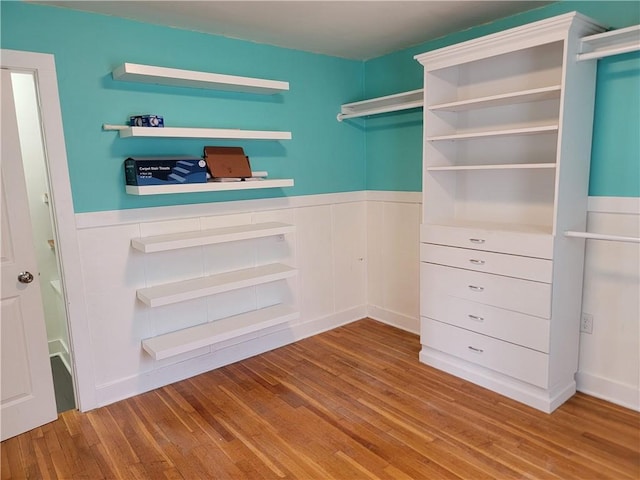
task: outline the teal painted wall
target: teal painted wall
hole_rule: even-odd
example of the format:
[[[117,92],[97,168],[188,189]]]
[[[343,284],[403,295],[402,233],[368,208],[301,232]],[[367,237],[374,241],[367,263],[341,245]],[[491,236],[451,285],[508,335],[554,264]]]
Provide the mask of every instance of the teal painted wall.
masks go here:
[[[599,60],[598,70],[589,195],[635,197],[640,196],[640,73],[640,56],[637,52]],[[421,88],[423,75],[421,65],[413,59],[414,55],[553,16],[576,10],[613,28],[621,28],[640,23],[640,2],[590,1],[567,1],[556,3],[534,10],[447,36],[365,62],[365,98],[368,98]],[[420,109],[371,117],[363,121],[366,131],[367,189],[379,190],[421,191],[422,113]]]
[[[335,120],[340,104],[363,95],[363,62],[353,61],[221,37],[48,6],[2,1],[1,6],[1,48],[49,53],[55,56],[74,207],[77,213],[156,206],[363,190],[365,186],[364,134],[362,130],[346,128]],[[125,193],[122,163],[127,156],[200,155],[204,145],[240,145],[249,156],[254,170],[267,170],[272,177],[295,178],[294,188],[134,197]],[[112,81],[111,70],[123,62],[137,63],[287,81],[291,82],[289,91],[273,96],[147,85]],[[131,138],[119,139],[116,132],[102,131],[102,123],[124,124],[130,114],[152,113],[164,116],[166,126],[210,127],[292,131],[293,139],[288,141],[269,141],[253,140],[235,141]]]
[[[640,23],[640,2],[561,2],[461,32],[365,62],[353,61],[59,8],[5,1],[0,3],[2,48],[51,53],[55,55],[74,206],[77,213],[145,207],[363,190],[421,191],[422,113],[419,109],[338,123],[334,117],[343,103],[422,87],[422,70],[413,55],[573,10],[577,10],[616,29]],[[592,196],[640,196],[640,111],[640,55],[632,53],[599,61],[590,190]],[[295,188],[139,197],[125,194],[122,161],[128,156],[177,155],[199,155],[204,145],[243,145],[255,170],[267,170],[272,177],[295,178]],[[266,96],[147,85],[112,81],[110,71],[123,62],[138,63],[290,81],[290,91],[274,96]],[[115,132],[102,132],[102,123],[123,124],[131,113],[156,113],[164,116],[167,126],[183,126],[283,130],[293,131],[293,141],[237,141],[158,139],[119,139]]]

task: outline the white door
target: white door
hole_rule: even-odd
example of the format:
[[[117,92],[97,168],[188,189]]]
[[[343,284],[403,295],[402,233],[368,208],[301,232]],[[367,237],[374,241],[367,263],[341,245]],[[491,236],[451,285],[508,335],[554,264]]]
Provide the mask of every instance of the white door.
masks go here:
[[[0,250],[1,287],[0,336],[0,436],[3,440],[37,427],[57,418],[56,406],[38,274],[33,242],[28,202],[18,134],[18,130],[10,72],[3,69],[1,81],[1,105],[0,206],[1,216],[0,233],[1,237]]]

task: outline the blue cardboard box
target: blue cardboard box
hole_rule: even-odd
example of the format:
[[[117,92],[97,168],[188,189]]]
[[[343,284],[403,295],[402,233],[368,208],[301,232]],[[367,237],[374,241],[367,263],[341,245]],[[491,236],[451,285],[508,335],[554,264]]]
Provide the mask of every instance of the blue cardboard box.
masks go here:
[[[192,157],[150,157],[148,158],[127,158],[124,163],[126,184],[135,186],[150,185],[184,184],[191,183],[206,183],[207,179],[206,163],[202,158]]]

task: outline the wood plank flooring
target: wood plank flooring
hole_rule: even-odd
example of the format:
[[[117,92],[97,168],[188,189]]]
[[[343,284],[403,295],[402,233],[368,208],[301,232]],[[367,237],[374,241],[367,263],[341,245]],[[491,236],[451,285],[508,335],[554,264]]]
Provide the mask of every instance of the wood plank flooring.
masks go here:
[[[640,414],[579,393],[550,416],[419,363],[419,337],[369,319],[365,319],[270,352],[86,413],[66,411],[57,421],[1,443],[1,478],[122,479],[445,479],[640,479]]]

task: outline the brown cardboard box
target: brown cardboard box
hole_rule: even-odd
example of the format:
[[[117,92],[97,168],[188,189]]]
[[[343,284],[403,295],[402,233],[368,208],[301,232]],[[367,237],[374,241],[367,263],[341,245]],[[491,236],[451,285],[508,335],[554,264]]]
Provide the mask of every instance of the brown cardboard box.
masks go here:
[[[252,174],[249,158],[245,155],[242,147],[220,147],[208,146],[204,148],[204,157],[212,177],[214,178],[250,178]]]

